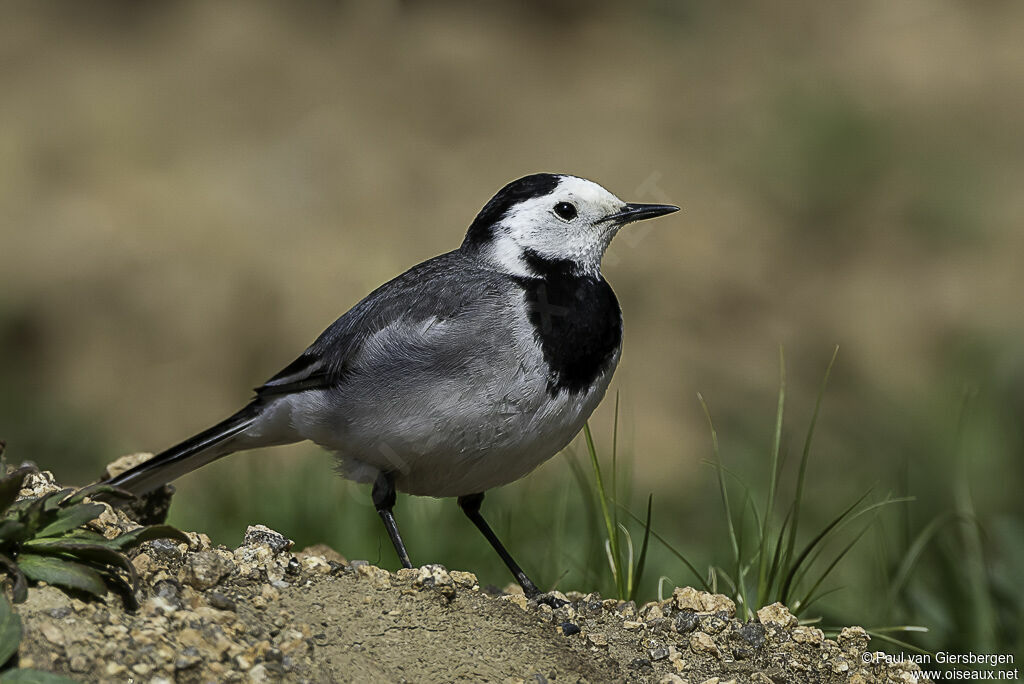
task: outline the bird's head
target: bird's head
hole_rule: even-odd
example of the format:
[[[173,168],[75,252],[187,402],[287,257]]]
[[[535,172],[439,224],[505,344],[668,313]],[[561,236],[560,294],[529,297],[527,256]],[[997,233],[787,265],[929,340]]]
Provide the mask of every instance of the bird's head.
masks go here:
[[[545,261],[567,262],[579,273],[598,274],[604,251],[619,229],[631,222],[664,215],[679,210],[671,205],[626,203],[596,183],[576,176],[541,173],[523,177],[506,185],[485,205],[469,228],[462,249],[475,254],[502,270],[520,275],[531,275],[530,261],[538,258]]]

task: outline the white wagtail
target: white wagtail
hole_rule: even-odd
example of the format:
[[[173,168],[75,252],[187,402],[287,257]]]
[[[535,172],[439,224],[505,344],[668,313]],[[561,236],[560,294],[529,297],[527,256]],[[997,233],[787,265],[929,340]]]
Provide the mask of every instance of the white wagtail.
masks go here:
[[[232,416],[107,482],[139,495],[235,451],[309,440],[336,454],[339,473],[356,482],[373,483],[372,498],[404,568],[413,567],[392,514],[396,490],[418,495],[453,498],[492,545],[529,597],[540,591],[508,553],[480,514],[484,491],[521,478],[565,447],[583,426],[604,395],[621,354],[622,320],[617,298],[599,271],[602,257],[613,236],[626,224],[678,211],[675,205],[625,203],[597,184],[578,177],[545,173],[526,176],[507,184],[486,204],[471,224],[460,248],[419,264],[378,288],[327,328],[300,357],[257,389],[255,399]]]

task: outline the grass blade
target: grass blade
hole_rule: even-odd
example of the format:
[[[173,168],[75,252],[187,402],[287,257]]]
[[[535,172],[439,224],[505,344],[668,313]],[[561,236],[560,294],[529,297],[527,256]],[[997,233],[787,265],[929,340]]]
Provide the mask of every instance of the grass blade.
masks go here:
[[[870,494],[870,490],[862,495],[840,514],[837,516],[808,543],[790,568],[780,594],[780,599],[783,603],[787,603],[791,590],[795,587],[794,580],[797,572],[810,554],[842,520],[852,513],[855,508]]]
[[[653,494],[650,494],[648,498],[646,520],[644,526],[644,535],[636,568],[635,583],[630,589],[628,600],[635,600],[638,587],[642,578],[645,567],[651,530],[652,514]]]
[[[856,544],[870,528],[872,524],[868,524],[853,538],[833,560],[819,576],[810,589],[801,600],[797,602],[796,606],[805,606],[815,597],[815,593],[820,586],[840,561]]]
[[[783,567],[787,567],[794,551],[800,517],[800,511],[802,502],[807,465],[809,460],[810,448],[820,410],[831,373],[839,351],[839,346],[835,345],[831,359],[828,364],[818,393],[810,422],[803,446],[797,478],[796,490],[793,503],[793,522],[789,532],[783,563]]]
[[[673,547],[669,542],[651,527],[650,528],[649,535],[659,542],[674,556],[687,567],[687,568],[701,584],[701,587],[706,591],[711,591],[711,587],[709,583],[690,561],[680,552]],[[644,524],[637,516],[624,507],[623,509],[636,523]]]
[[[907,642],[889,636],[881,630],[871,629],[865,629],[871,637],[872,637],[907,650],[913,651],[920,654],[931,654],[931,652]],[[902,631],[920,631],[915,629],[905,629]]]
[[[612,515],[609,509],[607,491],[604,486],[601,470],[589,424],[585,422],[584,431],[586,444],[597,483],[598,497],[605,522],[608,548],[608,552],[611,558],[612,569],[619,598],[623,598],[626,594],[623,579],[622,561],[618,541],[618,531],[614,524]]]
[[[928,545],[942,527],[961,519],[961,514],[954,512],[948,512],[932,519],[917,535],[909,545],[890,583],[889,590],[890,603],[901,593],[913,570]]]
[[[768,557],[765,546],[769,537],[769,524],[774,506],[774,500],[778,485],[779,459],[784,411],[785,395],[785,359],[783,349],[780,345],[779,352],[779,370],[780,374],[778,399],[774,434],[771,453],[770,472],[770,479],[765,512],[763,517],[759,542],[758,585],[757,595],[758,603],[763,603],[767,596],[767,585]]]

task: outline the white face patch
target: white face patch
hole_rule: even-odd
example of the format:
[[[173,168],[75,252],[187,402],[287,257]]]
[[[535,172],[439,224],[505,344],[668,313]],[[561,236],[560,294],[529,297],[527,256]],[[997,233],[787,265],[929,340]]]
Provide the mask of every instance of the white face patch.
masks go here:
[[[593,181],[572,176],[562,176],[556,189],[550,194],[526,200],[512,207],[497,225],[492,246],[492,257],[512,273],[527,274],[528,270],[522,258],[524,252],[529,250],[548,260],[567,260],[575,263],[581,272],[596,274],[600,269],[600,262],[605,250],[619,228],[619,224],[605,218],[622,210],[626,203]]]

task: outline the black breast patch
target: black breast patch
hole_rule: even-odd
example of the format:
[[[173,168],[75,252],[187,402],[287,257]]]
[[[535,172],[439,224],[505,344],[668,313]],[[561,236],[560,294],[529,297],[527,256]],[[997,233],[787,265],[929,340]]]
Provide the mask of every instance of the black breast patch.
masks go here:
[[[575,272],[572,262],[545,260],[529,250],[525,256],[529,265],[538,277],[517,277],[516,281],[525,291],[529,318],[549,369],[548,393],[554,397],[561,391],[577,394],[585,390],[608,368],[621,344],[622,328],[621,309],[611,288],[601,276],[581,275]]]

